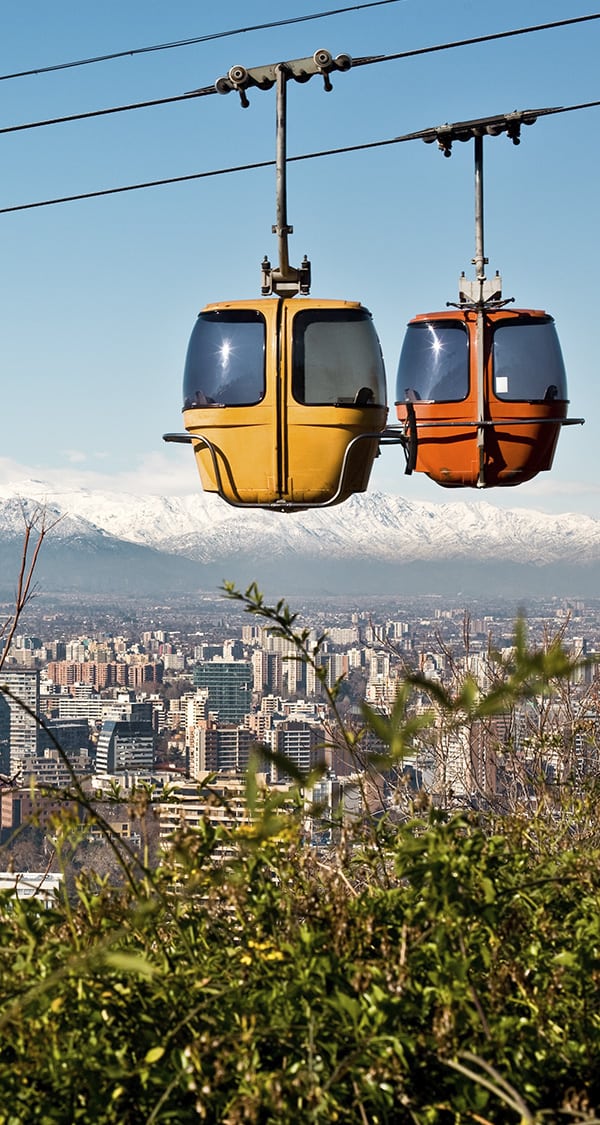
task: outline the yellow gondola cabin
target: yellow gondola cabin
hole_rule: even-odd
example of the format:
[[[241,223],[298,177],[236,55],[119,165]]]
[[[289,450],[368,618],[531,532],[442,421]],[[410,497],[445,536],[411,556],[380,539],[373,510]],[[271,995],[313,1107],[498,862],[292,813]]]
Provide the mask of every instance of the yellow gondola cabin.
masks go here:
[[[192,440],[203,488],[236,505],[299,508],[337,503],[366,488],[387,415],[385,371],[379,342],[369,311],[357,302],[299,298],[228,302],[208,305],[201,311],[190,339],[184,373],[184,425]]]

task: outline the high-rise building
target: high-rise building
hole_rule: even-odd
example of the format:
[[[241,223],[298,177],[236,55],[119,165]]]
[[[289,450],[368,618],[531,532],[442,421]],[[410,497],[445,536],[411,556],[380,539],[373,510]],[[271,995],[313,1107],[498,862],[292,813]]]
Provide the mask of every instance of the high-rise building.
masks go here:
[[[96,773],[101,774],[115,774],[121,772],[146,773],[153,771],[154,765],[156,736],[154,730],[152,718],[152,705],[144,703],[139,704],[131,703],[129,718],[123,719],[107,719],[103,722],[98,741],[96,759]]]
[[[94,765],[93,760],[87,752],[83,750],[79,753],[68,756],[68,762],[56,748],[46,748],[43,753],[29,757],[23,759],[20,771],[22,779],[22,785],[28,787],[33,784],[42,787],[64,788],[72,785],[74,775],[81,779],[89,777],[93,774]]]
[[[257,734],[252,730],[244,727],[207,725],[203,727],[194,729],[190,751],[190,775],[196,778],[211,772],[233,771],[242,772],[247,769],[251,753],[257,744]]]
[[[177,782],[170,788],[169,797],[160,802],[158,809],[161,840],[167,840],[185,824],[190,830],[202,826],[207,820],[216,826],[226,826],[231,827],[250,822],[251,817],[247,804],[245,779],[242,774],[221,774],[217,779],[211,775],[205,787],[202,783],[206,780],[206,775],[201,775],[193,782]],[[265,776],[258,775],[257,779],[260,789],[264,788]]]
[[[44,728],[39,730],[38,741],[38,747],[41,755],[46,749],[56,749],[56,742],[60,748],[68,757],[79,754],[83,750],[87,751],[89,747],[90,730],[87,718],[71,717],[67,719],[46,719]]]
[[[38,727],[37,718],[40,707],[40,674],[38,670],[20,668],[4,670],[0,673],[0,688],[5,685],[11,695],[3,694],[8,710],[2,708],[0,712],[0,742],[8,745],[8,769],[11,775],[18,772],[22,760],[27,756],[36,754],[38,750]]]
[[[208,692],[205,690],[198,690],[193,694],[189,693],[182,699],[185,709],[185,724],[187,730],[197,726],[208,718]]]
[[[7,698],[2,694],[0,694],[0,773],[8,775],[10,772],[10,709]]]
[[[90,725],[100,721],[103,717],[103,701],[101,697],[91,685],[73,685],[73,694],[65,695],[61,694],[58,698],[58,717],[61,721],[70,719],[85,718]]]
[[[327,676],[327,685],[330,689],[334,687],[338,679],[347,675],[348,671],[348,659],[345,653],[330,652],[326,658]]]
[[[253,684],[255,692],[281,693],[283,682],[282,673],[283,669],[281,653],[271,652],[262,649],[258,649],[252,654]]]
[[[325,762],[325,751],[323,745],[323,730],[315,724],[289,720],[277,724],[272,733],[271,745],[276,753],[284,758],[298,770],[307,773],[316,765]],[[270,780],[279,782],[288,778],[284,766],[277,764],[272,767]]]
[[[208,693],[208,711],[217,713],[219,723],[240,723],[252,708],[253,669],[251,662],[239,661],[224,662],[226,661],[201,661],[194,670],[193,682],[196,688],[206,689]]]

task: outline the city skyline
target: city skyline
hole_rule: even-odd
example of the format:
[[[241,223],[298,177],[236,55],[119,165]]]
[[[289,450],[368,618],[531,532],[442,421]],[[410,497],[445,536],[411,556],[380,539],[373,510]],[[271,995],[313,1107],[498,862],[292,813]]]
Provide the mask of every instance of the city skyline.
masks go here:
[[[33,799],[26,789],[33,784],[50,815],[58,790],[68,788],[73,780],[105,790],[112,780],[126,791],[140,782],[156,785],[163,832],[172,831],[177,816],[161,796],[162,786],[174,783],[182,801],[181,816],[198,816],[207,799],[188,783],[203,784],[213,773],[237,787],[236,816],[247,816],[242,777],[255,758],[267,784],[284,788],[317,767],[323,781],[313,781],[317,802],[344,802],[347,816],[356,815],[367,798],[371,809],[396,806],[407,783],[412,790],[423,788],[436,800],[467,802],[503,798],[534,769],[557,779],[574,770],[580,780],[596,769],[595,733],[600,726],[597,666],[600,655],[600,600],[539,602],[524,628],[529,651],[551,653],[558,642],[573,664],[562,680],[562,693],[529,693],[525,702],[497,708],[487,723],[446,713],[436,692],[457,693],[468,678],[482,693],[493,692],[500,678],[507,678],[519,644],[517,628],[507,606],[478,604],[470,611],[435,598],[380,602],[376,611],[323,601],[312,613],[311,625],[300,642],[270,633],[268,618],[249,619],[239,608],[228,618],[208,608],[185,628],[165,605],[160,620],[131,621],[122,633],[90,619],[87,631],[46,622],[41,635],[16,633],[1,673],[9,689],[0,732],[5,779],[11,778],[0,828],[9,834]],[[434,755],[426,734],[406,748],[398,774],[388,767],[377,782],[377,755],[386,751],[371,715],[392,716],[404,682],[417,675],[404,705],[411,716],[428,716],[425,731],[433,724],[439,744]],[[30,713],[20,712],[18,698],[25,695]],[[37,732],[32,712],[41,715],[44,723]],[[356,744],[342,733],[362,731]],[[131,833],[131,821],[124,817],[120,830]],[[23,738],[23,715],[30,725],[26,742]],[[536,741],[543,724],[546,740]]]

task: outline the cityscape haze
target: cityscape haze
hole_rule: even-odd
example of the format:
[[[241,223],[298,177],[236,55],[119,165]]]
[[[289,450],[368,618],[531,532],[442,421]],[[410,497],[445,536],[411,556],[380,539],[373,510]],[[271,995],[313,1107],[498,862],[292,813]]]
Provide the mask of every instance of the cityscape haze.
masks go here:
[[[160,801],[163,786],[181,788],[178,817],[186,816],[187,800],[192,821],[208,811],[197,787],[214,774],[236,794],[237,815],[244,815],[243,775],[253,755],[266,747],[265,782],[279,787],[289,782],[283,762],[307,776],[315,765],[325,770],[319,793],[327,779],[328,807],[340,801],[356,817],[365,799],[358,777],[365,783],[378,771],[368,760],[385,748],[369,735],[355,756],[332,735],[336,720],[326,688],[338,691],[346,723],[361,722],[361,703],[389,716],[405,675],[416,674],[451,691],[468,675],[485,691],[511,659],[519,613],[524,614],[528,645],[545,650],[558,641],[578,664],[571,676],[568,706],[560,699],[550,706],[530,700],[494,720],[489,729],[455,728],[445,746],[433,753],[430,742],[418,743],[383,787],[373,787],[370,810],[392,799],[404,784],[445,806],[450,801],[476,806],[506,797],[516,767],[527,773],[533,737],[543,719],[547,746],[534,766],[557,779],[575,771],[580,778],[597,768],[596,736],[600,730],[600,698],[596,664],[600,650],[600,600],[554,598],[530,602],[526,609],[501,597],[451,602],[442,596],[371,598],[368,606],[348,598],[312,599],[297,606],[299,629],[309,629],[309,651],[321,635],[316,665],[322,668],[322,679],[294,645],[271,634],[266,623],[243,612],[237,601],[209,594],[154,603],[130,598],[126,607],[98,599],[91,602],[44,597],[31,603],[9,651],[1,675],[7,689],[0,724],[2,767],[11,784],[2,801],[1,839],[7,843],[32,810],[32,784],[39,789],[38,803],[52,811],[58,790],[68,788],[75,775],[92,796],[115,784],[125,796],[136,785],[152,783],[165,839],[174,826],[172,805]],[[428,711],[427,688],[414,694],[411,707]],[[137,835],[129,817],[120,811],[121,832]],[[38,729],[34,716],[39,713],[44,725]]]

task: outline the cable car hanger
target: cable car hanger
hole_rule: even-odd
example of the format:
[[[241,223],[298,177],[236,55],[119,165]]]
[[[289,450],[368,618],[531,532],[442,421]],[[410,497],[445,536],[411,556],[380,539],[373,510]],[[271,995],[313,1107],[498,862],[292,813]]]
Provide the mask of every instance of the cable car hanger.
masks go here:
[[[287,83],[290,78],[300,83],[308,82],[312,76],[319,75],[323,77],[325,92],[331,92],[333,87],[329,76],[332,71],[348,71],[353,63],[349,55],[341,54],[334,59],[328,50],[320,49],[310,57],[248,69],[239,65],[233,66],[225,77],[219,78],[215,84],[217,91],[223,95],[237,90],[243,108],[249,108],[249,102],[246,91],[253,87],[267,91],[276,84],[277,109],[276,154],[276,223],[272,228],[272,233],[277,235],[279,268],[274,271],[267,256],[262,260],[262,295],[276,294],[284,297],[310,293],[311,267],[306,255],[298,269],[291,266],[289,260],[288,235],[293,233],[293,227],[287,223]]]
[[[311,266],[306,254],[299,268],[289,264],[288,236],[286,164],[287,82],[291,79],[301,83],[321,74],[326,92],[332,89],[330,73],[347,70],[353,65],[349,55],[332,56],[328,50],[319,50],[311,57],[249,69],[237,65],[215,83],[218,93],[239,92],[242,108],[249,108],[248,90],[276,88],[276,224],[271,228],[279,243],[277,268],[265,256],[261,264],[261,300],[231,301],[208,305],[200,313],[189,344],[184,377],[184,417],[186,434],[163,434],[164,441],[192,443],[204,490],[216,493],[232,506],[289,511],[331,506],[366,488],[387,417],[386,384],[381,348],[368,310],[355,301],[310,301]],[[399,432],[385,440],[406,445],[405,436]]]
[[[522,111],[432,128],[419,134],[426,143],[436,142],[446,158],[451,155],[453,142],[474,140],[475,204],[475,279],[467,280],[463,272],[459,281],[459,302],[446,304],[459,312],[421,314],[409,323],[398,370],[396,405],[409,447],[406,472],[422,471],[445,487],[484,487],[519,484],[550,468],[561,426],[584,423],[582,418],[567,418],[566,377],[552,318],[538,310],[506,310],[515,299],[502,297],[502,280],[498,272],[489,280],[485,272],[483,205],[483,137],[505,134],[518,146],[522,128],[553,109]]]

